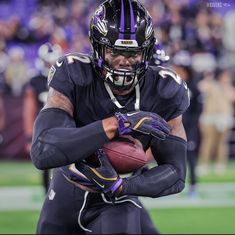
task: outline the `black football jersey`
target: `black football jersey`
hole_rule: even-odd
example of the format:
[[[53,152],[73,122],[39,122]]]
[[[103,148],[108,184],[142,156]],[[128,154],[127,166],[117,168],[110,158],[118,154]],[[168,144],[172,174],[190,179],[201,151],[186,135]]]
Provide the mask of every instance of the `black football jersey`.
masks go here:
[[[59,60],[51,69],[48,78],[49,86],[62,93],[69,98],[74,107],[74,118],[78,127],[86,125],[95,121],[103,119],[114,115],[115,112],[120,111],[112,101],[105,87],[103,79],[96,73],[91,59],[89,56],[76,53],[69,54]],[[140,110],[152,112],[156,113],[168,121],[184,113],[189,105],[188,91],[187,86],[174,72],[166,68],[158,66],[153,67],[149,67],[144,78],[140,82]],[[136,100],[134,89],[132,93],[126,96],[115,96],[121,105],[125,106],[121,112],[134,111],[135,109],[134,105]]]

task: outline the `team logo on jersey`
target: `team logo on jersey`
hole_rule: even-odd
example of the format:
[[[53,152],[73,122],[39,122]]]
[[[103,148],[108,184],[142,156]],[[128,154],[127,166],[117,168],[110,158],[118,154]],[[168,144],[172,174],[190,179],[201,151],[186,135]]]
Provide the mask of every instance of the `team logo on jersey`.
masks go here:
[[[56,68],[52,65],[49,71],[48,76],[48,82],[47,80],[48,83],[48,87],[56,71]]]
[[[54,190],[52,189],[51,188],[49,195],[48,196],[49,200],[53,200],[56,194]]]
[[[97,28],[98,31],[105,36],[107,35],[108,31],[107,25],[107,21],[105,19],[105,8],[104,6],[100,6],[96,11],[93,17],[93,27]]]
[[[56,63],[57,67],[61,67],[63,62],[64,61],[59,62],[57,59]]]

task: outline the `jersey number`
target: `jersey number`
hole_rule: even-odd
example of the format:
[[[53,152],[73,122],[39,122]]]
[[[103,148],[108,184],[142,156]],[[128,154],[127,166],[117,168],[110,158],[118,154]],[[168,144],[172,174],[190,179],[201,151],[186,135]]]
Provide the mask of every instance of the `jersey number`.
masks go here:
[[[164,70],[166,69],[162,70],[159,72],[159,75],[164,78],[168,75],[176,81],[179,85],[183,83],[183,85],[187,91],[187,86],[186,82],[181,79],[180,76],[179,76],[170,70]]]
[[[70,55],[70,54],[66,56],[68,63],[69,64],[74,63],[74,60],[76,60],[80,61],[84,63],[91,63],[91,62],[90,58],[86,55],[81,54],[77,55]]]
[[[173,72],[169,70],[161,70],[159,73],[160,76],[164,78],[168,75],[174,79],[178,84],[181,84],[182,83],[182,79],[176,74]]]

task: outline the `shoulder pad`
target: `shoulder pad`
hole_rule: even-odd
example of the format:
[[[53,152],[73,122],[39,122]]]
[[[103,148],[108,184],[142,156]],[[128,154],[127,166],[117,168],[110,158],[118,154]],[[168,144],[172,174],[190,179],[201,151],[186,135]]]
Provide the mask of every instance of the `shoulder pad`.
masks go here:
[[[183,86],[187,91],[187,86],[185,82],[181,79],[179,75],[177,74],[172,70],[171,69],[160,66],[158,66],[158,71],[154,70],[159,73],[158,74],[157,76],[159,77],[157,89],[160,96],[161,97],[165,99],[169,99],[175,96],[182,88]]]
[[[77,53],[70,53],[68,54],[67,54],[56,62],[57,69],[59,66],[60,68],[65,70],[68,75],[70,78],[76,85],[83,86],[87,84],[91,81],[93,76],[92,63],[91,57],[85,54]]]
[[[87,85],[92,82],[93,76],[93,71],[91,61],[89,56],[82,54],[75,53],[71,53],[59,58],[51,68],[48,77],[48,85],[68,97],[72,103],[74,103],[75,91]]]

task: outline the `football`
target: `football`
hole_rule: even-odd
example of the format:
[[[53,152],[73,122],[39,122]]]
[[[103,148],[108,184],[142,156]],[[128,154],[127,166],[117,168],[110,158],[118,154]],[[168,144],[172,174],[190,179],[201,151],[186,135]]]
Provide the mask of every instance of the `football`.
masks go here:
[[[119,137],[118,137],[106,144],[102,147],[112,165],[117,172],[117,173],[122,174],[130,173],[140,168],[145,165],[148,161],[148,158],[143,149],[142,145],[140,141],[128,135],[124,135]]]

